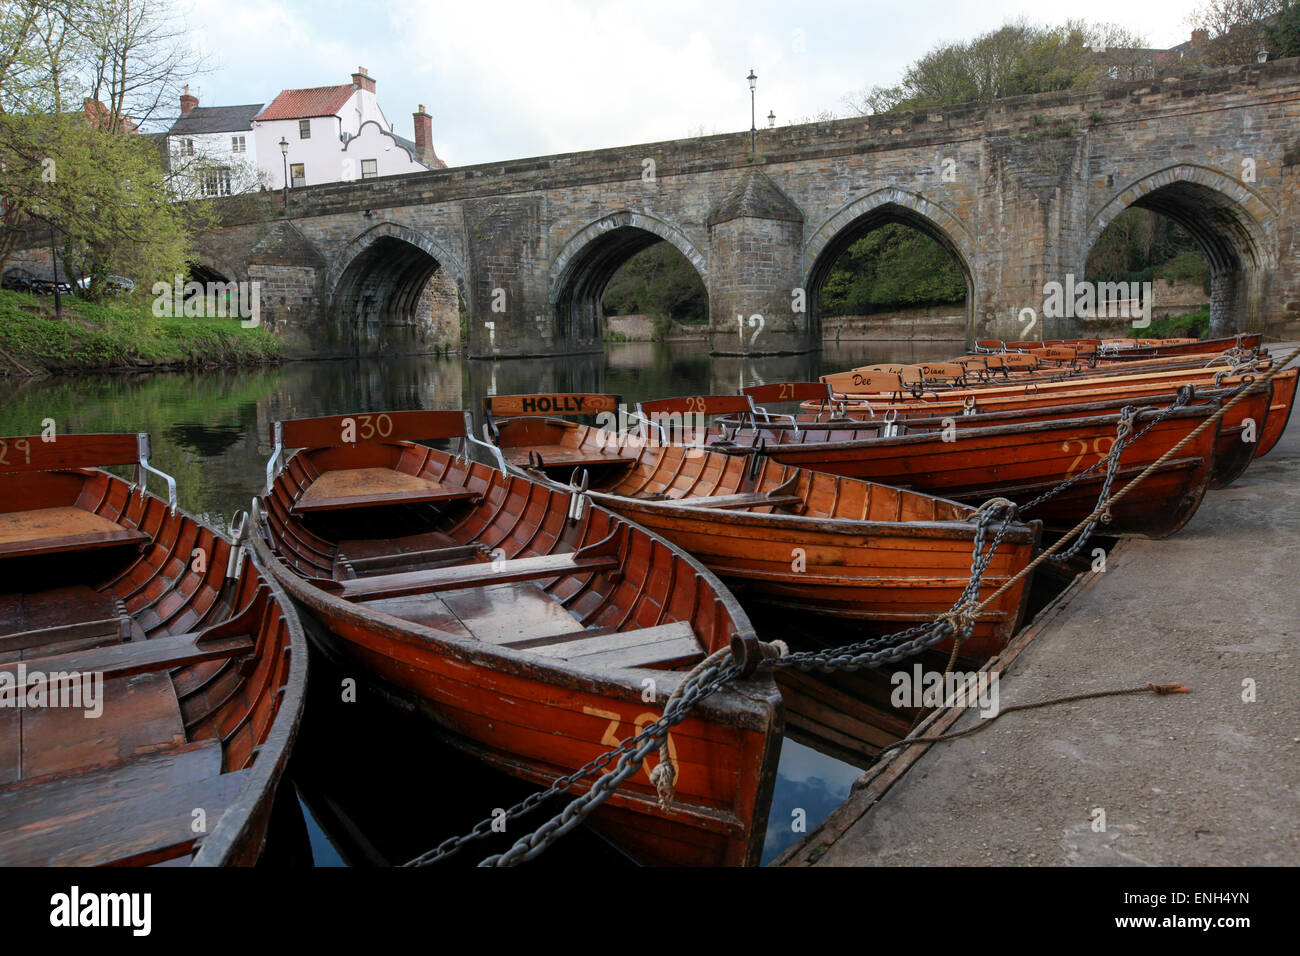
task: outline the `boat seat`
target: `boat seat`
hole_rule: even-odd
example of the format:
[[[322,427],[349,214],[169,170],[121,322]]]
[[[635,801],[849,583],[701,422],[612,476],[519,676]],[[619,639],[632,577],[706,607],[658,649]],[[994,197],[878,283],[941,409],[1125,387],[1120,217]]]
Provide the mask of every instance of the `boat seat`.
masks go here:
[[[0,787],[0,816],[6,823],[0,834],[0,866],[70,866],[147,865],[191,853],[203,834],[193,832],[194,810],[203,809],[209,833],[241,791],[249,770],[222,774],[222,749],[218,740],[202,740],[132,757],[102,768]]]
[[[637,457],[617,454],[609,454],[576,448],[559,444],[537,445],[510,449],[505,456],[509,463],[517,465],[527,465],[532,459],[532,452],[540,456],[544,468],[555,467],[594,467],[606,465],[629,465],[636,462]]]
[[[55,654],[21,661],[27,671],[56,672],[100,673],[105,680],[165,669],[172,669],[212,659],[234,657],[252,653],[255,643],[251,634],[202,640],[202,631]],[[20,661],[0,665],[0,673],[16,671]]]
[[[0,558],[87,550],[124,545],[139,545],[149,540],[149,535],[135,528],[126,527],[85,509],[73,506],[60,506],[46,508],[0,513]]]
[[[344,600],[364,600],[478,587],[496,584],[557,577],[562,575],[612,570],[620,566],[621,560],[615,553],[580,556],[575,552],[496,561],[483,561],[446,567],[373,576],[337,582],[337,592]]]
[[[48,653],[131,639],[137,634],[138,628],[127,613],[109,596],[84,585],[76,585],[32,593],[0,595],[0,660],[16,656],[28,649],[41,648]]]
[[[516,649],[527,650],[542,656],[565,660],[573,664],[603,669],[620,667],[671,668],[694,664],[706,655],[691,625],[687,621],[621,631],[604,628],[597,628],[557,635],[532,638],[505,645]]]
[[[389,468],[376,467],[372,468],[341,469],[324,472],[301,493],[293,506],[293,511],[297,513],[331,511],[345,509],[407,504],[437,503],[480,498],[478,493],[462,486],[445,485]]]

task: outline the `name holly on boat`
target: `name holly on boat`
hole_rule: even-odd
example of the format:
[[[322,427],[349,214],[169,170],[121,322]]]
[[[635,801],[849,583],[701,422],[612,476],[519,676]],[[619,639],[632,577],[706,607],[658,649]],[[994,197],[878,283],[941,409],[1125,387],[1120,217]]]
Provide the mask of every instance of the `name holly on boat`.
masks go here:
[[[24,662],[18,662],[13,669],[0,670],[0,708],[61,708],[84,709],[83,718],[97,718],[103,714],[103,672],[54,671],[48,674],[39,670],[28,671]]]

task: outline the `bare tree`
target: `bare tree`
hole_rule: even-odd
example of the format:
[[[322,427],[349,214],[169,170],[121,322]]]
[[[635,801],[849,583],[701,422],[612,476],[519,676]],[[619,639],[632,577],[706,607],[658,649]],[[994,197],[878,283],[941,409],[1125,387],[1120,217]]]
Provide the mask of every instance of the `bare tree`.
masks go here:
[[[1222,66],[1252,62],[1257,51],[1268,46],[1271,24],[1286,5],[1283,0],[1208,0],[1192,16],[1189,21],[1193,28],[1206,31],[1209,40],[1190,53],[1190,58],[1209,65]]]
[[[169,113],[183,86],[206,69],[206,63],[192,48],[184,20],[165,0],[80,0],[83,5],[73,20],[85,47],[84,78],[88,98],[104,104],[109,129],[138,128]]]

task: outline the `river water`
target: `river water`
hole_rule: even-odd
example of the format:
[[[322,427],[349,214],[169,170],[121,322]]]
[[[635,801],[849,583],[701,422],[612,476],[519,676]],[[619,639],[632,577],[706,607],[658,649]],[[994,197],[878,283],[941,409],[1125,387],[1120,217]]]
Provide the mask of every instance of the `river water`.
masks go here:
[[[815,379],[818,375],[876,362],[936,360],[961,352],[961,342],[848,342],[806,355],[759,358],[711,358],[701,345],[633,343],[609,345],[603,354],[495,362],[426,356],[292,363],[280,367],[218,371],[82,375],[22,383],[0,382],[0,435],[37,435],[51,418],[61,433],[147,431],[152,435],[153,464],[177,478],[181,508],[221,528],[264,487],[270,421],[353,412],[464,408],[478,413],[485,395],[548,391],[617,392],[629,406],[640,400],[686,394],[734,394],[739,387],[766,382]],[[273,823],[272,845],[290,847],[283,859],[319,865],[400,863],[529,793],[528,786],[488,770],[436,740],[428,723],[376,701],[340,710],[327,669],[313,657],[308,707],[291,770],[307,826],[289,798]],[[845,797],[859,770],[788,740],[784,743],[764,857],[766,862],[800,837],[791,827],[793,810],[801,809],[809,831]],[[540,858],[556,865],[623,862],[593,835],[577,832]],[[474,848],[462,852],[462,863],[475,863],[483,854]],[[540,823],[549,806],[528,822]]]

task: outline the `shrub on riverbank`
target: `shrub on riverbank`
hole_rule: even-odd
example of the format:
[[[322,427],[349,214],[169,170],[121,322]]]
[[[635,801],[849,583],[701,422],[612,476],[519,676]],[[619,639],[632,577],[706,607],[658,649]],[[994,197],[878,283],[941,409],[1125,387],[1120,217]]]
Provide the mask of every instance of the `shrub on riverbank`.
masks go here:
[[[157,318],[151,313],[151,299],[135,297],[94,304],[78,298],[64,296],[62,320],[54,316],[54,298],[0,290],[0,373],[77,371],[146,368],[197,368],[263,364],[280,360],[279,341],[265,328],[244,329],[237,318]]]

